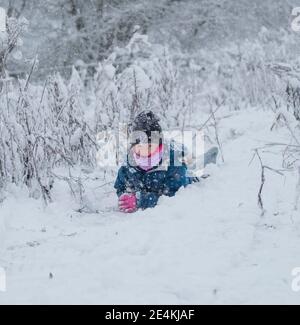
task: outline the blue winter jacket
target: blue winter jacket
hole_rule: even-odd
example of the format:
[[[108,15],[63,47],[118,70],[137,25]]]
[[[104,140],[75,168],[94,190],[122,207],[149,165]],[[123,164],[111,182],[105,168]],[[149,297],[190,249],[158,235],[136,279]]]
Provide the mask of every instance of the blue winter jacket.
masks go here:
[[[132,156],[129,154],[127,157],[127,164],[119,169],[117,178],[113,187],[117,190],[118,197],[124,193],[135,193],[137,198],[137,207],[144,209],[156,206],[160,195],[173,196],[180,188],[199,180],[198,178],[187,177],[187,167],[185,163],[177,164],[175,163],[176,159],[184,157],[184,148],[180,146],[181,150],[176,149],[173,143],[167,148],[168,160],[168,164],[163,166],[158,166],[148,171],[143,170],[131,163]],[[211,162],[215,162],[217,152],[217,148],[213,148],[214,150],[206,154],[204,165]],[[167,155],[165,151],[163,155]]]

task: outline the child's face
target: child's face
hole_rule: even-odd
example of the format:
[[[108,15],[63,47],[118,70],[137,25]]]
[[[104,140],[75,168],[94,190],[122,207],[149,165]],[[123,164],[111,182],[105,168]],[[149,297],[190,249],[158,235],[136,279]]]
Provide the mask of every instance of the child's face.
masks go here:
[[[142,143],[138,144],[136,144],[133,148],[134,152],[138,155],[144,157],[146,157],[152,154],[156,151],[159,146],[159,144],[155,143],[146,144]]]

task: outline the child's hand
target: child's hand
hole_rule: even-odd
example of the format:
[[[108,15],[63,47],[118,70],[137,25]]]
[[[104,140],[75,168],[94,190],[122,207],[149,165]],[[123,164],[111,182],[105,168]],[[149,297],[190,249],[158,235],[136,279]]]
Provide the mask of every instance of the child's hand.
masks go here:
[[[137,201],[136,196],[133,192],[133,194],[123,193],[119,198],[119,207],[120,211],[127,213],[131,213],[136,211],[137,209]]]

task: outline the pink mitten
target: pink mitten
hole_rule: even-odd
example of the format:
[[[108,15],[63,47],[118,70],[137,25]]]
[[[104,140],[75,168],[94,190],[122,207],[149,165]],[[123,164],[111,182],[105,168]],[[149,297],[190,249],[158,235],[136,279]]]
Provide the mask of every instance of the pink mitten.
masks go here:
[[[136,211],[137,209],[137,202],[136,195],[134,194],[123,193],[119,198],[119,207],[120,211],[127,213],[131,213]]]

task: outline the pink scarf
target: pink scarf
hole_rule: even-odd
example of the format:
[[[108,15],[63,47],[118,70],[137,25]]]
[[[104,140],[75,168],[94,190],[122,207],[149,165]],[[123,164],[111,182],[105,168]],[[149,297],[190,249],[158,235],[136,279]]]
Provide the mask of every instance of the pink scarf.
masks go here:
[[[144,170],[147,171],[154,167],[154,166],[158,166],[162,158],[163,152],[163,145],[160,145],[152,154],[147,157],[140,156],[138,155],[134,152],[133,153],[134,158],[137,165]]]

